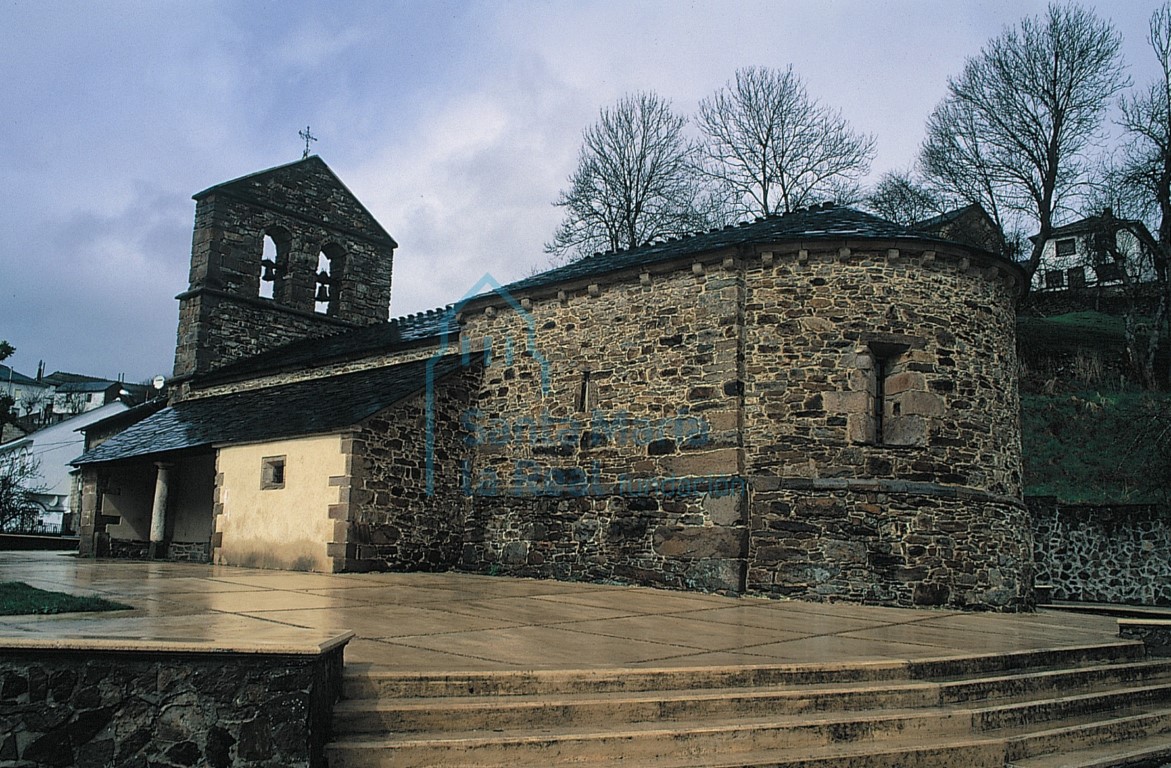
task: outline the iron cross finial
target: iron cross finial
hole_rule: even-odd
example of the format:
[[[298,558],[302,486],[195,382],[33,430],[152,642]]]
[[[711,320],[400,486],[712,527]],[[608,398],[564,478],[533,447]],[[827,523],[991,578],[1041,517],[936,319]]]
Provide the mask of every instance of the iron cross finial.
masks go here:
[[[305,147],[302,158],[303,159],[307,158],[310,153],[310,141],[317,141],[317,137],[313,136],[310,131],[310,127],[307,125],[305,131],[299,131],[299,135],[305,142]]]

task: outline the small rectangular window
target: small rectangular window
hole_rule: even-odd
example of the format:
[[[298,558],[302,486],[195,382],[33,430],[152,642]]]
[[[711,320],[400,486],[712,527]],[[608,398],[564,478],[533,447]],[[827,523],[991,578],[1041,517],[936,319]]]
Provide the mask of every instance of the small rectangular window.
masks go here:
[[[263,457],[262,460],[261,490],[281,489],[285,486],[285,470],[286,456]]]
[[[1086,287],[1085,267],[1075,267],[1067,270],[1068,284],[1070,288],[1082,288]]]
[[[1050,289],[1055,288],[1060,288],[1064,286],[1065,274],[1062,270],[1050,270],[1045,273],[1045,287]]]
[[[1075,239],[1068,239],[1058,240],[1056,243],[1056,255],[1060,258],[1069,258],[1076,255],[1076,246]]]

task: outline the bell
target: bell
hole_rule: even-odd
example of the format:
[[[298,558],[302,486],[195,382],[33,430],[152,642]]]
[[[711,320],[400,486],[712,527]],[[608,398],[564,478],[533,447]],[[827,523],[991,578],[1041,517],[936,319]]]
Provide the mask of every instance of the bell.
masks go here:
[[[261,280],[267,282],[275,282],[275,263],[269,259],[264,259],[261,263],[263,270],[261,277]]]
[[[328,303],[330,300],[330,296],[328,286],[322,282],[318,287],[315,298],[315,301],[319,303]]]

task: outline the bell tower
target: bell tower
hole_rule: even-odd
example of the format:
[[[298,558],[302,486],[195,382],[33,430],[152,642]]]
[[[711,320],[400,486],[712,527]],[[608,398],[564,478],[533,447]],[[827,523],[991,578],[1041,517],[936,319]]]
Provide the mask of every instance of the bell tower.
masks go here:
[[[308,158],[217,185],[195,195],[196,209],[188,289],[179,295],[180,308],[174,377],[182,382],[227,364],[301,339],[329,335],[351,328],[385,322],[388,317],[395,241],[318,156]]]

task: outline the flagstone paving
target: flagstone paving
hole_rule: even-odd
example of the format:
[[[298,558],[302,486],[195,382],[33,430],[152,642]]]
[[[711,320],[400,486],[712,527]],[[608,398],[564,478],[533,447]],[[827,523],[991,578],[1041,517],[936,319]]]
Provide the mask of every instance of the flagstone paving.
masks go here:
[[[736,598],[616,585],[531,580],[456,573],[315,574],[181,563],[93,560],[60,553],[0,552],[0,581],[23,581],[40,588],[82,595],[94,594],[133,606],[130,611],[52,616],[0,616],[0,636],[62,638],[89,637],[223,642],[284,641],[349,629],[357,634],[346,648],[346,665],[369,665],[404,671],[682,667],[731,664],[830,663],[924,658],[1062,647],[1107,642],[1118,636],[1113,618],[1049,611],[1012,615]]]

